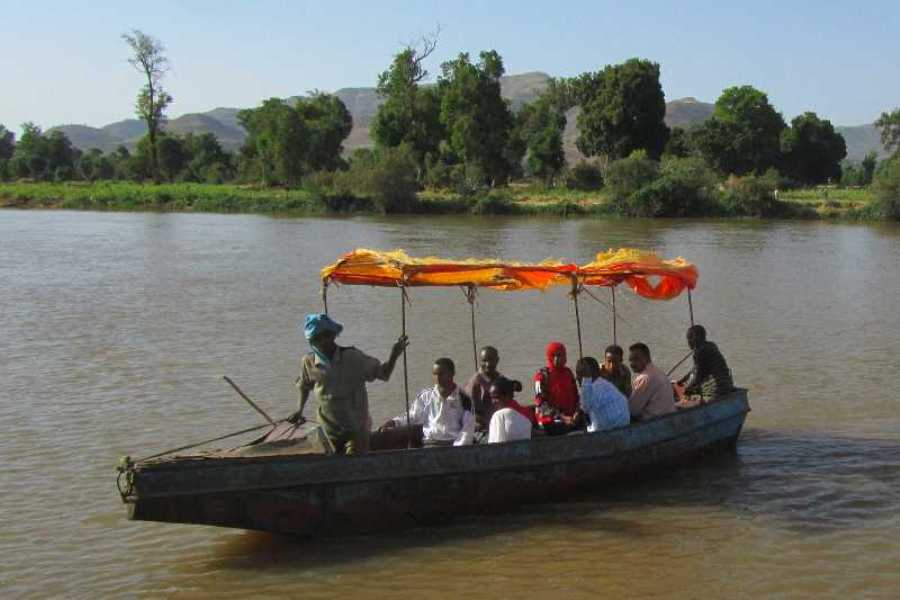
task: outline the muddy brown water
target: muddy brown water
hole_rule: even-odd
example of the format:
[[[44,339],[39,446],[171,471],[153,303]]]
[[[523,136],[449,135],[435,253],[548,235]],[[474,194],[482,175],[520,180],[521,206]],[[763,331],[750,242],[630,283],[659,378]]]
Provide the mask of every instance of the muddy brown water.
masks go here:
[[[900,591],[900,309],[900,227],[824,223],[435,218],[277,219],[253,216],[84,213],[0,211],[0,523],[0,592],[5,597],[245,597],[257,594],[286,596],[545,597],[627,596],[738,597],[898,597]],[[655,249],[666,256],[683,255],[701,268],[694,313],[727,355],[739,384],[749,387],[752,411],[736,454],[559,503],[524,507],[503,515],[460,518],[445,526],[371,536],[305,541],[264,534],[202,527],[129,522],[114,488],[114,465],[121,454],[138,456],[253,425],[260,420],[220,379],[228,373],[266,410],[281,417],[293,409],[298,356],[305,349],[296,327],[304,312],[320,309],[318,269],[352,247],[403,248],[415,255],[492,256],[529,261],[555,257],[587,262],[597,250],[623,245]],[[478,304],[479,341],[499,347],[502,372],[525,381],[541,363],[545,343],[557,338],[576,348],[572,303],[558,290],[545,293],[481,293]],[[467,305],[459,290],[413,290],[409,311],[411,388],[427,386],[432,358],[448,354],[466,377],[473,369]],[[330,312],[347,326],[341,341],[384,357],[400,326],[400,297],[395,290],[341,287],[329,293]],[[667,369],[684,354],[687,299],[653,303],[621,291],[619,342],[647,341],[658,364]],[[599,355],[612,336],[607,306],[586,298],[581,303],[586,354]],[[398,370],[391,382],[369,386],[375,422],[402,411],[402,377]]]

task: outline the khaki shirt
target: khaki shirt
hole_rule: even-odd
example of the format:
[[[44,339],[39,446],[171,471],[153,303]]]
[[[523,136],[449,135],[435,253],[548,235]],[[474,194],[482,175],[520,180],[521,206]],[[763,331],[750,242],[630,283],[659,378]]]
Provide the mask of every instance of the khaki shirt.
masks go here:
[[[318,420],[330,438],[341,438],[359,431],[368,431],[369,425],[368,401],[365,383],[374,381],[379,376],[381,369],[381,362],[353,347],[342,347],[338,346],[330,365],[324,365],[316,354],[311,352],[302,357],[300,367],[301,373],[297,383],[302,392],[312,392],[318,403]]]

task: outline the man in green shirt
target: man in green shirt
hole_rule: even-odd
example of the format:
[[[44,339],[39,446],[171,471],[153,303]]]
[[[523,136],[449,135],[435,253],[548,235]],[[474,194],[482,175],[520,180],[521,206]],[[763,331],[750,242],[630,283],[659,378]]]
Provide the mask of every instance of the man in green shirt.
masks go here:
[[[312,391],[318,402],[318,421],[338,454],[355,454],[368,452],[371,422],[365,384],[377,379],[388,381],[393,370],[397,359],[408,345],[407,336],[401,336],[393,346],[388,360],[383,363],[353,347],[343,347],[336,344],[335,340],[344,327],[323,314],[309,314],[304,321],[304,335],[311,347],[311,352],[303,356],[300,365],[301,372],[296,383],[300,391],[299,408],[288,420],[303,423],[302,413]]]

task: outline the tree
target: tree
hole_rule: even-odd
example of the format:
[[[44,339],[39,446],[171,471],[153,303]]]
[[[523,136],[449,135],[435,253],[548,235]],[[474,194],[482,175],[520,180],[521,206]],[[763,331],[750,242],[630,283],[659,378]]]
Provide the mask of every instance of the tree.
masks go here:
[[[660,73],[659,64],[645,60],[631,59],[622,64],[606,66],[598,75],[586,74],[575,80],[573,96],[580,101],[582,108],[577,124],[579,135],[576,143],[580,151],[587,156],[604,155],[613,160],[627,157],[635,150],[644,149],[651,158],[657,158],[661,155],[669,135],[669,130],[663,120],[665,116],[665,100],[659,79]]]
[[[36,179],[64,178],[68,179],[74,177],[74,165],[80,154],[78,150],[73,147],[70,141],[64,133],[58,130],[45,134],[40,127],[30,122],[22,124],[23,134],[15,148],[11,167],[15,176],[22,177],[30,177]]]
[[[303,164],[307,152],[309,139],[306,124],[292,108],[278,98],[271,98],[255,109],[240,110],[237,119],[249,134],[241,151],[245,165],[249,170],[248,176],[259,178],[264,184],[271,185],[279,183],[295,184],[299,182],[303,172]]]
[[[3,125],[0,125],[0,160],[8,160],[12,157],[15,147],[15,134],[11,131],[7,130]]]
[[[259,108],[243,110],[238,113],[238,120],[249,134],[241,150],[242,168],[245,176],[260,179],[268,185],[282,183],[292,185],[299,183],[305,173],[320,170],[332,170],[338,168],[341,162],[342,143],[351,130],[352,119],[346,107],[338,97],[315,92],[311,98],[299,98],[292,107],[278,98],[267,99]]]
[[[396,147],[404,145],[411,150],[416,161],[420,180],[424,172],[428,156],[436,157],[444,132],[440,119],[441,104],[437,87],[420,85],[429,75],[423,63],[435,52],[439,30],[430,36],[425,36],[416,44],[409,44],[395,56],[389,68],[378,76],[377,93],[384,101],[378,108],[372,124],[372,137],[378,147]]]
[[[836,132],[830,121],[821,119],[813,112],[807,112],[792,120],[791,127],[782,131],[780,144],[783,157],[783,171],[785,175],[797,181],[807,184],[817,184],[841,179],[841,162],[847,155],[846,143],[842,135]]]
[[[692,153],[692,149],[690,135],[688,131],[681,127],[676,126],[670,129],[670,135],[664,150],[664,155],[678,157],[682,158],[687,157]]]
[[[214,134],[210,133],[205,133],[197,135],[190,133],[183,137],[183,144],[189,159],[184,175],[185,178],[194,181],[212,183],[221,183],[232,178],[234,174],[234,167],[231,155],[223,150]]]
[[[691,141],[709,163],[724,172],[741,175],[752,171],[761,173],[770,168],[779,166],[781,157],[781,133],[786,125],[781,115],[770,105],[766,94],[750,86],[740,86],[725,89],[715,104],[713,116],[691,133]]]
[[[878,170],[873,183],[875,195],[875,207],[878,214],[887,219],[900,220],[900,156],[895,156],[891,159],[884,161]]]
[[[138,94],[136,105],[136,114],[146,123],[149,146],[150,173],[154,180],[158,180],[159,174],[157,139],[165,118],[165,110],[173,100],[172,96],[162,88],[161,81],[168,69],[168,60],[163,53],[165,49],[159,40],[149,36],[138,30],[133,30],[131,34],[123,34],[122,37],[129,46],[133,54],[128,63],[144,76],[147,81]]]
[[[295,109],[299,117],[307,124],[309,137],[306,161],[308,169],[312,171],[327,170],[335,170],[340,166],[343,140],[349,135],[352,128],[352,116],[342,101],[336,96],[315,92],[309,99],[298,99]]]
[[[497,185],[505,183],[513,169],[508,159],[507,150],[514,123],[514,117],[506,100],[501,97],[500,80],[504,72],[503,62],[499,54],[493,50],[480,53],[478,62],[473,64],[467,53],[462,53],[455,59],[444,63],[438,83],[440,98],[440,122],[446,129],[448,150],[464,163],[470,164],[483,172],[486,184]]]
[[[868,185],[872,183],[875,171],[878,164],[878,154],[874,151],[869,151],[864,158],[861,164],[863,185]]]
[[[889,151],[900,152],[900,107],[889,113],[886,112],[882,113],[879,119],[875,123],[876,128],[880,129],[882,145]]]
[[[521,136],[526,150],[525,157],[528,174],[542,178],[549,186],[565,165],[563,146],[563,133],[566,122],[565,113],[560,108],[552,96],[547,95],[523,106],[516,117],[517,125],[517,135]]]

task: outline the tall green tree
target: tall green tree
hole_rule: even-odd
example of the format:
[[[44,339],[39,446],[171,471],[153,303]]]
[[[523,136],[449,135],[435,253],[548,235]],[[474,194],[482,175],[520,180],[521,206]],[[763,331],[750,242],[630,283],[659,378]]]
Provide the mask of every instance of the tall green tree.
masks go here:
[[[337,96],[316,92],[310,98],[298,100],[294,109],[307,126],[309,139],[306,160],[307,168],[312,171],[327,170],[336,170],[340,165],[343,142],[350,133],[353,124],[352,117],[345,105]]]
[[[298,99],[292,106],[277,98],[266,100],[259,108],[243,110],[238,113],[238,120],[249,134],[241,151],[243,170],[245,176],[259,179],[268,184],[297,184],[306,173],[318,170],[334,170],[341,164],[342,143],[352,129],[352,118],[340,98],[316,92],[312,97]]]
[[[502,98],[500,91],[500,79],[504,72],[502,57],[494,50],[481,52],[477,63],[471,63],[468,53],[462,53],[455,59],[442,64],[442,74],[438,82],[441,104],[440,120],[445,128],[449,150],[464,163],[480,169],[488,185],[500,185],[505,183],[513,169],[507,154],[514,118],[507,101]]]
[[[384,100],[378,109],[372,123],[372,135],[377,147],[395,148],[404,145],[412,151],[421,178],[428,157],[436,158],[441,140],[444,136],[444,128],[440,120],[441,104],[437,87],[421,85],[430,76],[424,64],[437,47],[437,35],[423,37],[419,44],[407,46],[395,56],[389,68],[378,76],[377,93]]]
[[[783,117],[771,105],[766,94],[750,86],[726,88],[717,100],[712,117],[692,132],[691,141],[709,163],[724,172],[741,175],[753,171],[761,173],[771,168],[781,166],[781,133],[786,127]]]
[[[545,95],[522,107],[516,116],[517,132],[523,140],[526,152],[525,157],[527,171],[530,175],[540,177],[547,185],[551,184],[565,165],[563,146],[563,133],[566,122],[565,113],[557,103],[552,95]]]
[[[279,183],[294,184],[299,182],[303,174],[304,161],[307,154],[309,139],[307,126],[294,109],[278,98],[270,98],[257,108],[243,110],[238,113],[238,120],[247,132],[248,136],[241,150],[245,165],[251,171],[245,175],[258,178],[268,186]]]
[[[889,113],[887,112],[882,113],[879,119],[875,121],[875,125],[880,131],[882,145],[889,151],[900,152],[900,107]]]
[[[11,162],[11,167],[15,176],[22,177],[30,177],[36,179],[69,179],[74,177],[74,167],[80,153],[74,148],[66,135],[57,129],[46,135],[41,128],[33,123],[27,122],[22,125],[23,133],[14,150]]]
[[[830,121],[821,119],[813,112],[807,112],[791,120],[791,127],[781,132],[781,151],[783,155],[783,173],[789,177],[806,184],[815,184],[839,180],[841,176],[841,162],[847,155],[846,143],[842,135],[836,132]]]
[[[3,125],[0,125],[0,160],[7,160],[12,157],[15,147],[15,134],[11,131],[7,130]]]
[[[572,95],[582,106],[577,125],[579,134],[576,144],[581,152],[588,156],[602,155],[614,160],[628,156],[635,150],[644,149],[651,158],[658,158],[662,153],[669,135],[669,130],[664,121],[666,108],[664,95],[659,79],[660,75],[659,64],[635,58],[618,65],[609,65],[598,74],[584,74],[574,82]]]
[[[863,185],[868,185],[872,183],[878,162],[878,154],[874,151],[870,151],[866,155],[861,163]]]
[[[174,99],[163,87],[162,80],[169,67],[168,58],[163,54],[165,50],[160,41],[138,30],[121,35],[133,53],[128,60],[129,64],[139,72],[147,80],[138,95],[136,105],[136,115],[146,123],[149,148],[150,168],[152,177],[156,180],[160,174],[159,170],[157,140],[165,119],[165,111]]]

